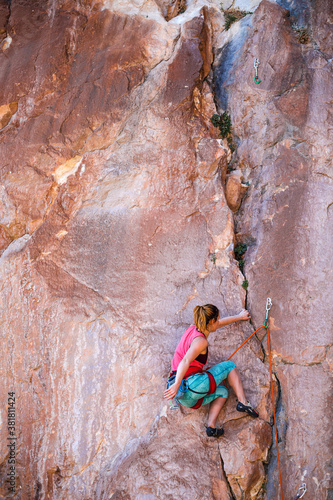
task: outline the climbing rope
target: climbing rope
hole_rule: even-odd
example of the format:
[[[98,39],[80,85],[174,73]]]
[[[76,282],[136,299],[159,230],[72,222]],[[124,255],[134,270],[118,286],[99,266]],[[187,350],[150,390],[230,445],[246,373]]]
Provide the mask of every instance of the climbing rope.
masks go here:
[[[278,441],[277,424],[276,420],[275,403],[273,381],[272,359],[271,352],[271,345],[270,334],[268,326],[268,322],[269,312],[272,306],[272,302],[270,298],[267,298],[266,305],[266,317],[263,325],[261,326],[246,339],[233,353],[228,359],[229,360],[234,356],[239,349],[244,345],[259,331],[265,327],[267,334],[269,356],[270,372],[270,382],[272,398],[273,413],[277,454],[279,474],[280,485],[281,495],[281,500],[283,500],[282,478],[280,461]],[[302,498],[307,490],[304,482],[300,487],[296,496],[295,500]],[[173,405],[170,400],[171,409],[175,409],[179,406]]]
[[[281,500],[283,500],[282,478],[280,460],[278,442],[277,424],[276,420],[275,403],[274,393],[273,386],[273,373],[272,369],[271,348],[270,334],[268,326],[268,320],[269,312],[272,306],[272,302],[270,298],[267,298],[266,305],[266,316],[265,320],[264,325],[260,327],[244,341],[228,359],[229,361],[233,357],[236,352],[254,335],[263,328],[265,328],[267,333],[268,345],[269,356],[270,372],[270,380],[272,399],[274,422],[276,445],[278,464],[280,484],[281,496]],[[304,495],[306,488],[302,495]],[[295,498],[302,498],[299,496]]]

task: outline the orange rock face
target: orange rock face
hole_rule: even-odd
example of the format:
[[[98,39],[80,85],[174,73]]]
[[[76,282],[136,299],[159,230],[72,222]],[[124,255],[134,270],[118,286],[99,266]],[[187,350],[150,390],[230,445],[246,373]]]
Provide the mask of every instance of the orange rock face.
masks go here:
[[[206,409],[170,411],[162,396],[173,352],[197,304],[216,303],[223,316],[236,314],[245,306],[250,308],[254,323],[237,323],[218,331],[210,341],[210,365],[226,359],[264,320],[266,295],[272,295],[271,325],[279,431],[282,441],[282,468],[291,480],[283,486],[288,499],[305,480],[312,498],[325,499],[330,495],[328,421],[325,415],[329,387],[328,374],[332,366],[330,334],[323,329],[322,291],[315,294],[330,262],[326,253],[320,257],[322,270],[317,277],[318,241],[328,241],[323,212],[330,222],[328,157],[323,152],[328,145],[328,109],[324,120],[316,119],[330,88],[327,36],[320,15],[312,12],[314,44],[323,40],[322,51],[300,45],[284,8],[264,0],[253,16],[249,15],[224,34],[224,18],[219,6],[206,2],[99,2],[2,2],[0,6],[0,150],[1,156],[0,243],[2,352],[1,359],[0,495],[10,495],[8,438],[9,392],[15,393],[15,489],[18,499],[140,499],[197,498],[208,499],[279,499],[275,447],[272,443],[272,412],[266,342],[254,338],[233,357],[241,373],[247,396],[261,415],[256,421],[237,412],[233,391],[218,420],[225,425],[225,436],[218,442],[205,437]],[[233,154],[209,119],[222,111],[221,102],[228,102],[236,150]],[[234,256],[234,241],[247,242],[244,276]],[[261,87],[253,84],[253,56],[260,57]],[[232,43],[237,43],[237,60],[227,53]],[[316,242],[312,244],[311,226],[315,226]],[[241,286],[245,278],[250,282],[248,292]],[[313,452],[319,438],[321,451]]]

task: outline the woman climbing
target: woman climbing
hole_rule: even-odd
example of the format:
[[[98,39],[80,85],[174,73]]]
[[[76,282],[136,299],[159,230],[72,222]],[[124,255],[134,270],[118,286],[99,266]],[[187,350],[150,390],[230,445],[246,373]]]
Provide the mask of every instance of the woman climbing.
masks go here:
[[[207,436],[216,437],[222,436],[224,432],[223,428],[216,428],[216,421],[220,411],[228,397],[228,389],[223,385],[219,385],[225,378],[238,397],[237,411],[246,413],[254,417],[259,417],[258,413],[246,399],[240,377],[235,365],[232,361],[224,361],[203,372],[203,368],[208,359],[208,335],[220,328],[238,321],[244,321],[250,319],[249,313],[244,309],[237,315],[219,319],[219,309],[211,303],[203,306],[195,306],[194,311],[194,325],[189,327],[183,335],[176,349],[172,362],[172,370],[168,382],[167,389],[164,393],[164,398],[168,400],[174,398],[185,407],[197,408],[211,402],[208,418]]]

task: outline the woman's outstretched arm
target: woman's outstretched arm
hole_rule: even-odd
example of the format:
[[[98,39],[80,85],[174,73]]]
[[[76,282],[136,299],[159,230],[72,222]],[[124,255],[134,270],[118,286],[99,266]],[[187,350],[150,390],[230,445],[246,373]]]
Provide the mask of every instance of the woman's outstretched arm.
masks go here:
[[[208,345],[208,343],[206,339],[202,337],[196,337],[192,342],[189,348],[184,357],[178,366],[177,371],[176,379],[174,384],[169,387],[164,393],[164,398],[168,400],[174,398],[178,391],[182,381],[188,369],[190,364]]]
[[[220,328],[228,325],[238,321],[242,321],[249,320],[251,317],[248,311],[244,309],[236,316],[231,316],[223,318],[218,321],[218,327],[216,328]]]

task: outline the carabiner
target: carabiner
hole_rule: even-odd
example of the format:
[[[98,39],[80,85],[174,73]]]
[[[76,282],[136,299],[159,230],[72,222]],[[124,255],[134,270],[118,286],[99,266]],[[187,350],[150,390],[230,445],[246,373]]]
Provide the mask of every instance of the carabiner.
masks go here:
[[[264,322],[264,326],[267,330],[268,326],[268,320],[269,312],[272,306],[272,302],[270,298],[267,298],[266,305],[266,317]]]
[[[266,312],[270,310],[272,306],[272,303],[271,298],[268,297],[266,303]]]
[[[305,494],[307,490],[306,485],[306,483],[301,483],[303,484],[299,487],[298,492],[296,496],[297,499],[301,499]]]
[[[255,58],[254,61],[254,65],[255,73],[254,82],[257,84],[261,83],[261,81],[258,77],[258,69],[259,63],[260,65],[259,59]]]

